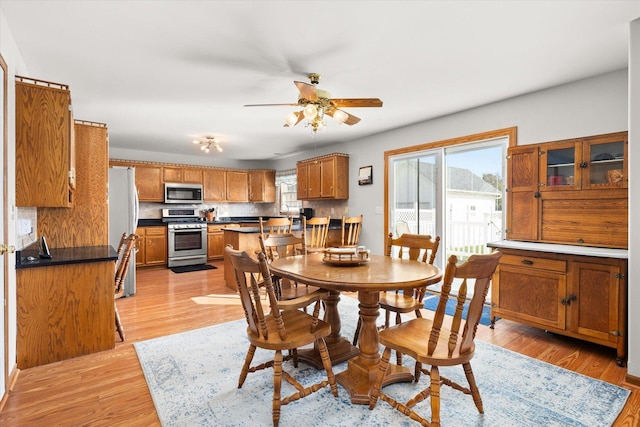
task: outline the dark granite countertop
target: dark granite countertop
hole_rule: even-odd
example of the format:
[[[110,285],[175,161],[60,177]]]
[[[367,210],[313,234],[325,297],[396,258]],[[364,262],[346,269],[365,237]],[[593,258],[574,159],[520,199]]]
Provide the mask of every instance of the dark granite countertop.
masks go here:
[[[51,266],[92,262],[113,261],[117,260],[117,254],[114,248],[109,245],[78,247],[62,248],[50,248],[51,259],[42,259],[38,257],[38,245],[35,243],[20,251],[16,251],[16,269]]]

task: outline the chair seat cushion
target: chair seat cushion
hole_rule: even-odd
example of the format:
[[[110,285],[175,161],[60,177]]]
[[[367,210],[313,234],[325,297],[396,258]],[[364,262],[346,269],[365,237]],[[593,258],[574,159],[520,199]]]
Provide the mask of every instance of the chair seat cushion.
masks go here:
[[[408,313],[423,308],[423,304],[412,296],[410,295],[406,295],[401,292],[386,292],[380,294],[379,304],[381,308],[388,310],[395,311],[393,312]]]
[[[261,348],[274,350],[298,348],[313,343],[319,338],[328,336],[331,332],[331,325],[319,319],[316,329],[311,333],[312,316],[302,311],[296,310],[285,310],[280,312],[285,326],[287,336],[284,340],[280,338],[274,317],[270,314],[265,317],[268,333],[268,338],[256,335],[248,327],[247,331],[250,342],[256,346]]]
[[[462,341],[461,337],[457,340],[457,344],[449,356],[448,343],[450,331],[447,327],[442,327],[437,345],[433,355],[428,355],[427,350],[431,331],[433,323],[432,319],[422,318],[416,318],[380,331],[379,338],[381,344],[386,347],[390,347],[395,350],[412,357],[416,360],[424,364],[440,366],[452,366],[467,362],[473,357],[475,347],[472,343],[470,350],[463,354],[460,353],[460,345]]]

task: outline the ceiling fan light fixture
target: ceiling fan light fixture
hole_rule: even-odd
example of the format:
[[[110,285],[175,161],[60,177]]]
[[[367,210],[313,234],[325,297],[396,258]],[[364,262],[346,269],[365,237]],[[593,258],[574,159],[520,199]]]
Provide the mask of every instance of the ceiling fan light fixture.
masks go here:
[[[214,143],[214,145],[215,149],[219,152],[222,152],[223,151],[221,147],[217,144],[219,143]]]
[[[285,122],[287,126],[291,127],[295,125],[297,123],[298,119],[298,118],[295,112],[292,112],[285,117]]]
[[[313,120],[318,114],[318,110],[316,106],[312,104],[310,104],[305,107],[303,111],[304,117],[308,120]]]
[[[333,116],[334,120],[340,124],[344,124],[348,118],[349,115],[345,112],[341,110],[336,110],[333,114]]]

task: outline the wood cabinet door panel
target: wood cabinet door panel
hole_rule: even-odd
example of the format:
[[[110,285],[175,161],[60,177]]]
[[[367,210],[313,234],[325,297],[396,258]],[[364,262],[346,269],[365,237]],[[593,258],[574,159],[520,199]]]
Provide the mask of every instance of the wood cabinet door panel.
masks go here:
[[[561,329],[565,329],[565,307],[559,303],[566,293],[566,275],[537,269],[516,267],[501,264],[498,273],[498,280],[491,285],[496,287],[492,293],[492,306],[497,316],[503,315],[544,326],[554,327]]]
[[[323,195],[321,190],[322,184],[321,164],[319,161],[315,161],[308,164],[308,199],[320,198]]]
[[[165,166],[163,169],[163,181],[171,183],[183,183],[183,168],[179,167],[169,167]]]
[[[208,169],[203,171],[203,179],[204,195],[203,197],[205,202],[209,202],[226,201],[226,172],[223,170]]]
[[[71,163],[75,157],[72,141],[73,127],[70,109],[71,99],[69,91],[56,88],[24,83],[15,82],[16,100],[15,122],[16,126],[15,163],[15,174],[16,206],[39,207],[72,207],[72,194],[74,167]]]
[[[334,198],[336,194],[336,158],[330,158],[328,159],[323,159],[321,162],[321,197],[326,198]]]
[[[194,168],[183,168],[183,183],[192,183],[203,184],[203,170]]]
[[[543,199],[541,203],[542,217],[540,235],[541,240],[548,242],[567,243],[577,245],[581,245],[620,248],[626,248],[628,243],[628,199],[597,199]]]
[[[507,165],[507,190],[506,194],[507,202],[506,233],[507,239],[520,240],[536,240],[538,236],[539,203],[538,194],[538,171],[539,149],[536,145],[532,146],[513,147],[509,149]]]
[[[164,202],[164,189],[162,177],[162,167],[158,166],[151,166],[135,165],[135,181],[139,199],[141,201],[149,201]]]
[[[619,338],[615,331],[622,333],[618,327],[618,308],[620,280],[620,267],[616,265],[599,264],[593,263],[573,262],[571,270],[571,280],[569,295],[577,296],[568,306],[569,316],[568,328],[580,334],[615,343]]]
[[[303,200],[308,199],[308,189],[309,185],[308,178],[308,164],[298,164],[296,168],[297,190],[297,200]]]
[[[248,172],[230,171],[226,171],[227,191],[227,200],[237,202],[244,202],[248,201]]]

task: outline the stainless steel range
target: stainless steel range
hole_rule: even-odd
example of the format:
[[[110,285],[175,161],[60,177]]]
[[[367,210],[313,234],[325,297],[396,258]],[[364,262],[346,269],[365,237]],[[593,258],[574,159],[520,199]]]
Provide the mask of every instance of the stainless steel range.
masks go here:
[[[189,265],[206,264],[207,260],[207,225],[199,215],[197,209],[188,209],[179,208],[175,209],[162,209],[162,220],[167,223],[168,229],[168,267],[184,266]]]

